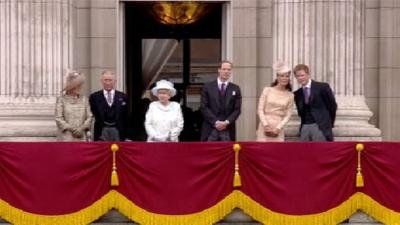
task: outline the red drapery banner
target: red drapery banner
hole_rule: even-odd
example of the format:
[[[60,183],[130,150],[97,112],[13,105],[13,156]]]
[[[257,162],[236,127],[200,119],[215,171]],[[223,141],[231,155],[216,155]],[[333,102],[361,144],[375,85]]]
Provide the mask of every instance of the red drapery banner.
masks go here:
[[[358,154],[355,142],[311,143],[263,143],[247,142],[239,143],[237,173],[234,179],[235,161],[234,143],[226,142],[216,143],[116,143],[120,149],[116,152],[115,167],[119,182],[118,186],[112,186],[110,181],[113,166],[112,143],[20,143],[8,142],[0,144],[0,217],[15,224],[87,224],[114,208],[135,221],[145,225],[158,224],[213,224],[228,214],[233,208],[238,207],[257,220],[265,224],[312,224],[317,223],[336,224],[347,218],[357,210],[363,210],[378,220],[387,224],[400,224],[400,179],[400,143],[386,142],[363,142],[363,149]],[[358,157],[360,155],[359,178],[363,180],[363,185],[358,185],[357,175]]]

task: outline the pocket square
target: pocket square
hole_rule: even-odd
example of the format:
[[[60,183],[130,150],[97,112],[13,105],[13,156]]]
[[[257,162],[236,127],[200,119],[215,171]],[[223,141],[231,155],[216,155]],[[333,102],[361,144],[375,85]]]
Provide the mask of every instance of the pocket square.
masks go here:
[[[236,92],[234,91],[232,91],[232,95],[235,96],[236,94]]]

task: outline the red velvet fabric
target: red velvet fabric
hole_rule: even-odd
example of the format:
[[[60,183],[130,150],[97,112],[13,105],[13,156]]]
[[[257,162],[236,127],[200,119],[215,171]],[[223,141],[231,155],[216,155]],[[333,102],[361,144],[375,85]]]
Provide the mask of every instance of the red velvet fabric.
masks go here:
[[[32,213],[46,215],[60,215],[75,212],[89,206],[106,194],[110,188],[110,178],[112,163],[109,144],[97,143],[69,143],[65,142],[55,143],[19,143],[9,142],[7,143],[0,143],[0,198],[16,208]]]
[[[295,215],[303,215],[323,212],[337,206],[352,195],[355,191],[356,152],[354,149],[355,143],[296,143],[276,143],[272,144],[248,143],[242,143],[242,151],[240,151],[240,172],[242,180],[242,184],[241,191],[248,195],[254,200],[270,210],[281,213]]]
[[[233,191],[233,180],[234,156],[231,143],[182,143],[178,144],[172,143],[140,143],[130,144],[124,143],[120,145],[121,151],[118,152],[118,171],[120,179],[120,186],[116,189],[133,202],[140,207],[149,211],[161,214],[176,215],[194,213],[204,210],[216,204]]]
[[[362,153],[362,170],[365,186],[361,188],[355,188],[357,154],[354,142],[312,143],[265,143],[246,142],[240,143],[242,148],[239,154],[240,171],[242,186],[238,189],[266,208],[279,213],[294,215],[304,215],[324,212],[341,204],[356,192],[363,192],[387,208],[400,212],[400,151],[400,143],[367,142]],[[120,148],[117,154],[117,168],[120,184],[115,189],[138,206],[152,213],[172,215],[182,215],[199,212],[213,206],[227,196],[233,191],[234,154],[231,143],[137,143],[118,143]],[[61,215],[76,212],[91,205],[111,190],[110,181],[112,161],[111,143],[100,142],[90,143],[22,143],[8,142],[0,144],[0,199],[21,210],[32,213],[44,215]]]
[[[368,142],[364,144],[366,149],[362,153],[361,166],[362,164],[362,173],[364,177],[364,187],[359,190],[371,197],[384,206],[397,212],[400,212],[400,143],[390,142]]]

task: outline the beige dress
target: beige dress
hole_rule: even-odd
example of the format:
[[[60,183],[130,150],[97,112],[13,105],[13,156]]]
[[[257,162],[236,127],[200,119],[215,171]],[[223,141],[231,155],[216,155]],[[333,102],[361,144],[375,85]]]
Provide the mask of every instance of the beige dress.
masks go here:
[[[62,96],[57,98],[55,114],[55,118],[57,126],[59,131],[58,136],[58,140],[65,141],[83,141],[87,140],[87,132],[90,128],[92,119],[92,115],[87,97],[83,96],[75,97],[67,95]],[[79,128],[84,130],[84,134],[82,138],[74,138],[69,128]]]
[[[260,121],[257,131],[257,141],[279,142],[283,142],[285,137],[283,129],[286,124],[289,120],[292,113],[294,102],[294,94],[287,90],[283,91],[278,89],[274,87],[265,87],[260,97],[258,107],[258,114]],[[264,130],[264,126],[269,125],[272,128],[276,128],[280,129],[280,134],[276,137],[269,137],[265,135]]]

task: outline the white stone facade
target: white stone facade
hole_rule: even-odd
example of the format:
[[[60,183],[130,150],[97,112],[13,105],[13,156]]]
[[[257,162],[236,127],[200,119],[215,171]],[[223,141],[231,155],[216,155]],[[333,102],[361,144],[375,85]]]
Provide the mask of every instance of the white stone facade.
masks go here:
[[[0,131],[1,140],[50,140],[54,138],[55,130],[54,113],[55,97],[60,93],[64,70],[72,66],[71,60],[72,56],[72,22],[71,18],[72,6],[69,0],[63,1],[0,1]]]

